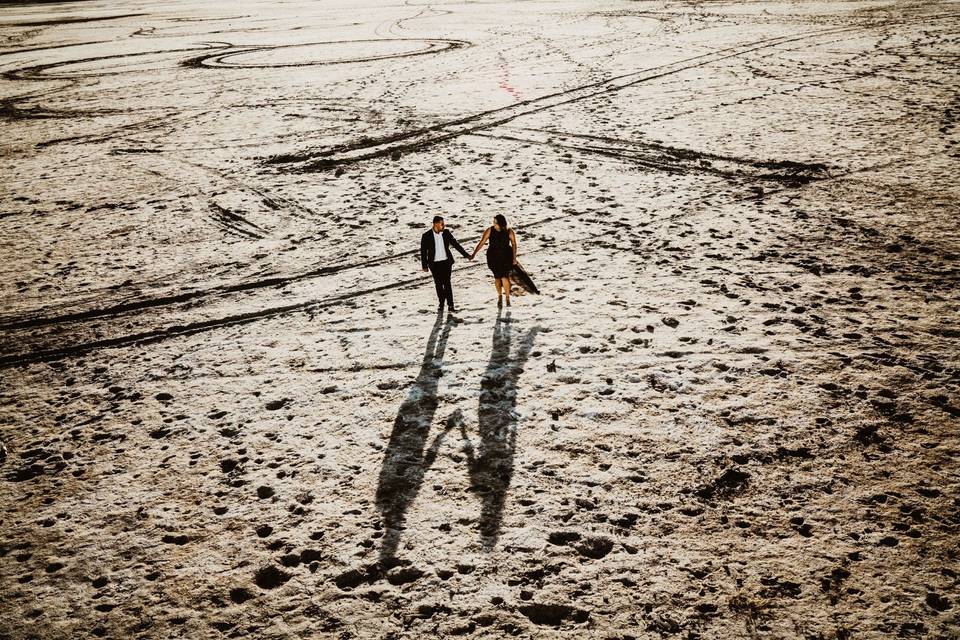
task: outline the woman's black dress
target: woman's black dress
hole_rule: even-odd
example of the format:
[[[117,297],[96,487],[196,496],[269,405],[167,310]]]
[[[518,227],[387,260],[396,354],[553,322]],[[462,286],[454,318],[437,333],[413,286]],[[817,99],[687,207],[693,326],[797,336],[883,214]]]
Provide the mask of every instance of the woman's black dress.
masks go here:
[[[503,278],[508,277],[512,268],[513,258],[513,252],[510,243],[509,230],[505,229],[498,230],[494,227],[490,227],[489,244],[487,255],[487,263],[495,278]]]

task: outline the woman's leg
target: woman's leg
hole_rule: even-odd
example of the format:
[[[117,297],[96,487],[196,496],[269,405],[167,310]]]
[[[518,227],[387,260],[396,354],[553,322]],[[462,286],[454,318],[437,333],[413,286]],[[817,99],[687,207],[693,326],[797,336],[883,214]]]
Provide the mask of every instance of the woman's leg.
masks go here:
[[[509,305],[511,289],[511,286],[509,277],[505,277],[501,279],[502,283],[502,287],[505,291],[507,303]]]
[[[495,278],[495,285],[499,300],[502,296],[501,283],[501,279],[497,278]]]

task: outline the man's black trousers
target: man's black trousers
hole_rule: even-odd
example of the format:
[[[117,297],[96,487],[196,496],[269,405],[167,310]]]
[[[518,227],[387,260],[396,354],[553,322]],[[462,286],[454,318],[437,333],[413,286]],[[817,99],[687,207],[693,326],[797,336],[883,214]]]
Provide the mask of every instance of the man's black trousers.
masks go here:
[[[430,269],[435,283],[439,304],[442,306],[445,300],[450,309],[454,309],[454,304],[451,283],[451,274],[453,261],[449,259],[445,261],[435,262],[430,263]]]

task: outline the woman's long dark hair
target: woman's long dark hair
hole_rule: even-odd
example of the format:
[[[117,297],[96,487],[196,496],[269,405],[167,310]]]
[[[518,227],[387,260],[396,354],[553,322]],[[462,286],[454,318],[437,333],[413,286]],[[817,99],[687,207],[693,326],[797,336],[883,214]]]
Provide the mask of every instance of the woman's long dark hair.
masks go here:
[[[495,221],[500,228],[504,230],[508,228],[507,225],[507,221],[505,217],[501,214],[497,214],[494,218]]]

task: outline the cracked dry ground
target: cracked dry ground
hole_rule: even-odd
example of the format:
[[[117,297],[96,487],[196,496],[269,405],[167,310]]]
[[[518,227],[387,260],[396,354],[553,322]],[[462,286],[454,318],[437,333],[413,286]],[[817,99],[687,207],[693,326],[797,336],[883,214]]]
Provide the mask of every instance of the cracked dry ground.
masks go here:
[[[951,2],[630,2],[370,4],[233,2],[0,6],[0,125],[3,147],[0,265],[0,638],[415,638],[424,636],[618,638],[958,638],[958,254],[958,8]],[[516,226],[522,260],[544,291],[498,311],[484,261],[456,263],[457,319],[434,316],[433,289],[414,256],[420,234],[437,211],[469,249],[496,212]]]

